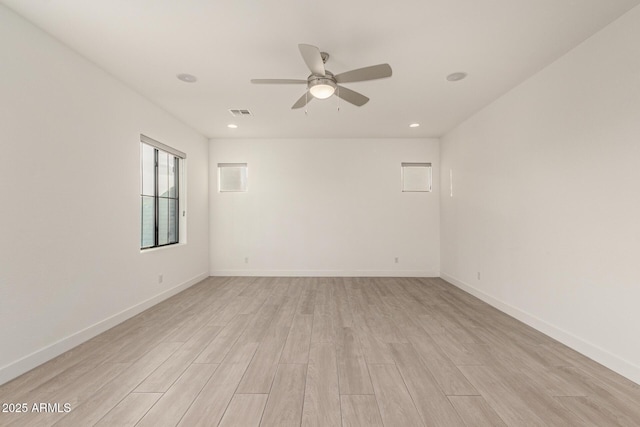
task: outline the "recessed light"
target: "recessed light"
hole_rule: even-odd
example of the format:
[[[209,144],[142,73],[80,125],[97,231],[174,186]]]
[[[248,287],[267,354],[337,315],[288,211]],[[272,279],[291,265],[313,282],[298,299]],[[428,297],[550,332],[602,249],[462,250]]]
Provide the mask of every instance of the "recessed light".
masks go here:
[[[190,74],[182,73],[183,74],[178,74],[177,77],[180,80],[184,82],[191,83],[193,83],[197,81],[197,77],[194,76]]]
[[[233,129],[235,129],[239,127],[235,124],[228,124],[227,127]]]
[[[467,77],[467,73],[463,72],[455,72],[450,74],[445,78],[449,81],[453,82],[462,80]]]
[[[408,126],[411,128],[416,128],[420,126],[420,124],[418,123],[412,123]]]

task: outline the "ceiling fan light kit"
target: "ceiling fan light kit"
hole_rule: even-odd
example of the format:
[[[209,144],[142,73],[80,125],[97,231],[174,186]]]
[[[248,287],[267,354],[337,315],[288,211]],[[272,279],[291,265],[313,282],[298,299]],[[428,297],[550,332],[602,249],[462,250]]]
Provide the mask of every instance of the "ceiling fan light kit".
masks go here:
[[[309,91],[314,98],[320,99],[324,99],[328,98],[333,95],[336,89],[337,85],[332,79],[324,77],[318,77],[308,82],[308,87]]]
[[[370,101],[368,97],[340,85],[342,83],[348,83],[379,79],[392,76],[392,70],[389,64],[381,64],[344,72],[336,75],[325,69],[324,65],[329,58],[329,54],[322,52],[315,46],[304,44],[298,44],[299,49],[304,61],[311,72],[306,80],[298,79],[252,79],[251,82],[255,84],[307,84],[307,90],[291,108],[295,109],[303,107],[313,98],[326,99],[334,95],[356,106],[361,106]]]

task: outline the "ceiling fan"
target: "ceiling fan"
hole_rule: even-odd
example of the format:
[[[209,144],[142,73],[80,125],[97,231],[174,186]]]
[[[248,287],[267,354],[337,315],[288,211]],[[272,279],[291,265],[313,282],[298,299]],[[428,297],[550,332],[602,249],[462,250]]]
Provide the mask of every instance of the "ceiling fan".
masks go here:
[[[315,46],[304,44],[298,44],[299,49],[304,61],[311,72],[306,80],[298,79],[252,79],[251,82],[255,84],[307,84],[307,90],[291,108],[295,109],[303,107],[313,98],[322,99],[330,98],[333,94],[354,105],[361,106],[368,102],[369,98],[359,93],[342,86],[339,84],[372,80],[389,77],[393,74],[389,64],[380,64],[344,72],[336,75],[325,69],[324,65],[329,58],[329,54],[322,52]]]

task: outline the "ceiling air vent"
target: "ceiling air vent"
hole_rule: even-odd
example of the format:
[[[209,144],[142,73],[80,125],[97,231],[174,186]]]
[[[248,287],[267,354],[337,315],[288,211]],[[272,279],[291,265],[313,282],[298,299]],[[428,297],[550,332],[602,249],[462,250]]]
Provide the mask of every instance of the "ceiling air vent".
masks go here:
[[[252,114],[249,110],[245,109],[229,109],[228,111],[230,112],[232,116],[237,117],[247,117],[252,116]]]

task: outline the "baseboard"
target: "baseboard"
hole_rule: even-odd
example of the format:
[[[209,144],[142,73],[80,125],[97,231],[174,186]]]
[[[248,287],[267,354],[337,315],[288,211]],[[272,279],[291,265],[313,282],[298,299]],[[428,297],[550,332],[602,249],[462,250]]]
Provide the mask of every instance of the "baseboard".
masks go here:
[[[439,271],[413,270],[211,270],[210,276],[249,276],[272,277],[439,277]]]
[[[621,358],[602,348],[549,323],[531,314],[498,299],[452,276],[445,273],[441,273],[441,278],[468,293],[478,298],[492,306],[577,351],[591,359],[614,371],[640,385],[640,366]]]
[[[0,368],[0,385],[5,383],[54,358],[88,340],[136,315],[166,299],[182,291],[207,278],[208,273],[202,273],[172,288],[103,320],[28,355],[12,363]]]

